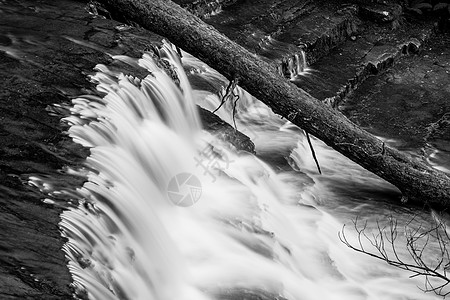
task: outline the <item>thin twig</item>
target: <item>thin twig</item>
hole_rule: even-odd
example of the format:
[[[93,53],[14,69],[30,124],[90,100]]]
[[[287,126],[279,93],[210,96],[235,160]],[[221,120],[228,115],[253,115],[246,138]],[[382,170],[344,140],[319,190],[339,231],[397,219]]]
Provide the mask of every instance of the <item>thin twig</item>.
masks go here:
[[[233,106],[232,117],[234,125],[235,130],[237,130],[237,127],[235,119],[236,109],[237,102],[240,98],[240,96],[239,95],[235,95],[233,91],[233,96],[237,98],[236,99],[234,102]]]
[[[319,174],[322,174],[320,166],[317,158],[309,135],[308,132],[304,131],[310,148],[312,155],[317,167]]]
[[[219,110],[230,96],[230,94],[234,95],[234,93],[233,92],[237,84],[238,79],[234,79],[230,81],[222,98],[221,97],[221,101],[220,105],[212,112],[214,113]]]

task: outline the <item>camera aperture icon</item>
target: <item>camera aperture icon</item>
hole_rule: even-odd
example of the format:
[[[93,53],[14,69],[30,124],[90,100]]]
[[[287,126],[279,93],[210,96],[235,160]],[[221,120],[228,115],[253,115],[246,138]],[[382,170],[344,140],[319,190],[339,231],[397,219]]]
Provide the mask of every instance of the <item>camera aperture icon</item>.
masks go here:
[[[202,188],[200,180],[193,174],[189,173],[179,173],[170,180],[167,191],[169,199],[177,206],[186,207],[191,206],[197,202],[200,198],[202,193]]]

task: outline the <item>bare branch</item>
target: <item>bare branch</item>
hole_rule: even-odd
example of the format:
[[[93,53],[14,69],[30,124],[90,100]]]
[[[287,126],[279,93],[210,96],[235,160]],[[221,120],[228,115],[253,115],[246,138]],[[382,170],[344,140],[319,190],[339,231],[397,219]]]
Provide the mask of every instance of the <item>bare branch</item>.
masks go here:
[[[440,218],[433,216],[434,222],[433,226],[426,225],[422,222],[416,225],[416,214],[413,218],[406,223],[403,234],[405,235],[406,243],[406,249],[412,261],[411,263],[407,262],[398,251],[399,231],[398,220],[390,216],[388,220],[388,225],[384,225],[378,220],[376,223],[376,232],[369,235],[367,232],[368,226],[367,220],[361,223],[358,218],[352,221],[354,229],[357,235],[357,245],[350,243],[345,232],[346,228],[345,224],[342,229],[338,234],[339,239],[348,247],[353,250],[384,261],[388,264],[400,269],[408,271],[412,273],[411,278],[422,276],[424,277],[424,288],[419,288],[425,292],[432,292],[443,297],[450,295],[450,279],[447,275],[447,271],[450,267],[450,255],[448,250],[448,246],[450,239],[445,224]],[[426,260],[427,256],[426,253],[432,250],[437,251],[439,258],[436,260]],[[372,251],[364,247],[364,242],[368,242],[372,247]],[[388,252],[386,247],[390,247]]]
[[[236,87],[237,83],[237,79],[234,79],[230,81],[226,89],[222,92],[220,93],[222,94],[221,101],[220,105],[213,111],[213,113],[217,112],[229,98],[233,98],[234,94],[234,90]]]

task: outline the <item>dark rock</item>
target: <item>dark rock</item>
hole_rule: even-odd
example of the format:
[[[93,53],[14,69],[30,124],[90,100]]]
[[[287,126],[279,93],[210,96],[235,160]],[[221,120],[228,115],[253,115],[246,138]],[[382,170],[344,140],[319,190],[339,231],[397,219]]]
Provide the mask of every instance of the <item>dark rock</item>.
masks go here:
[[[197,16],[201,18],[207,18],[214,14],[215,14],[221,11],[223,7],[229,6],[238,1],[236,0],[179,0],[174,0],[174,2],[178,4],[184,8],[188,10]]]
[[[236,300],[240,299],[251,300],[288,300],[281,296],[274,293],[265,291],[261,289],[237,288],[236,289],[226,290],[221,291],[216,294],[217,299],[224,300]]]
[[[8,36],[4,35],[0,35],[0,45],[3,46],[8,46],[12,44],[12,41]]]
[[[450,136],[448,129],[448,124],[450,108],[450,89],[448,83],[450,71],[450,54],[446,51],[450,40],[450,34],[441,34],[432,37],[427,41],[426,45],[418,54],[410,56],[404,56],[399,59],[387,70],[369,78],[353,94],[349,96],[345,105],[344,113],[352,120],[376,135],[395,140],[397,148],[409,150],[424,148],[429,143],[441,150],[446,150],[445,141],[450,142]]]
[[[441,17],[438,23],[439,30],[440,30],[444,32],[450,32],[450,18],[448,17]]]
[[[445,151],[450,154],[450,113],[446,113],[436,122],[432,124],[428,127],[428,133],[425,138],[426,141],[430,143],[439,150]]]
[[[361,5],[359,11],[361,17],[379,23],[387,23],[392,22],[398,20],[402,13],[402,9],[401,5],[395,4],[372,4],[368,5]]]
[[[257,1],[239,1],[235,4],[225,8],[220,14],[212,16],[206,21],[228,37],[249,50],[266,58],[274,63],[276,69],[282,69],[283,62],[288,60],[298,54],[301,49],[306,50],[308,62],[311,64],[327,54],[334,48],[356,33],[359,21],[355,16],[357,6],[353,5],[340,6],[339,4],[328,2],[301,0],[294,1],[282,0],[259,0]]]
[[[314,35],[309,34],[301,38],[307,43],[305,49],[307,53],[308,63],[312,64],[328,54],[338,46],[344,43],[347,39],[356,34],[359,30],[360,21],[350,14],[337,17],[326,17],[325,20],[328,21],[324,24],[318,23],[315,30]],[[317,37],[313,36],[320,32],[320,33]],[[318,31],[319,27],[324,31]]]
[[[243,150],[251,153],[255,153],[255,146],[251,140],[247,136],[235,129],[230,125],[219,117],[211,112],[199,106],[198,109],[205,130],[206,130],[217,136],[222,140],[226,141],[233,145],[237,150]]]
[[[352,39],[333,50],[329,54],[310,66],[314,70],[312,76],[308,75],[300,77],[293,82],[305,90],[318,99],[324,100],[334,106],[339,106],[345,99],[350,94],[355,90],[370,76],[381,73],[392,66],[395,62],[405,55],[417,53],[434,31],[434,27],[433,23],[428,22],[423,24],[416,23],[407,25],[394,31],[383,26],[378,26],[372,23],[360,25],[361,31]]]

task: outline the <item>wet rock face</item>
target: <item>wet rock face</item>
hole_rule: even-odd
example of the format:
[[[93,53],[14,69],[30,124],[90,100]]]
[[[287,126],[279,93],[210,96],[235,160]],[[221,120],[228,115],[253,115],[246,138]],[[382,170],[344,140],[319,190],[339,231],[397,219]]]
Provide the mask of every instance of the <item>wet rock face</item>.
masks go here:
[[[178,4],[184,8],[188,10],[197,16],[201,18],[207,18],[214,14],[219,13],[222,9],[222,8],[233,4],[239,0],[180,0],[175,0],[174,2]]]
[[[426,141],[432,144],[438,149],[444,151],[448,152],[450,155],[450,113],[446,113],[437,122],[430,125],[428,129],[428,133],[426,136]]]
[[[405,25],[399,21],[402,12],[401,1],[351,1],[351,3],[343,1],[301,1],[261,0],[259,1],[240,1],[225,9],[219,15],[213,16],[206,21],[233,40],[255,53],[273,63],[278,71],[320,100],[328,99],[336,105],[349,93],[369,76],[386,69],[403,53],[409,53],[410,47],[419,47],[430,33],[432,25],[416,26]],[[302,51],[306,51],[306,63],[321,73],[309,77],[302,72],[306,69],[303,63],[298,63]],[[392,27],[397,28],[398,32],[393,32]],[[381,26],[372,21],[380,21]]]
[[[310,74],[298,78],[293,82],[320,100],[328,102],[332,106],[337,107],[369,77],[383,72],[390,68],[394,63],[404,55],[413,55],[422,47],[427,39],[434,32],[432,23],[417,23],[413,26],[407,25],[395,30],[385,26],[379,26],[371,22],[367,22],[359,25],[358,31],[353,37],[348,39],[332,50],[325,56],[310,66],[312,70]]]
[[[59,177],[64,182],[64,176],[55,172],[65,164],[75,165],[83,161],[86,151],[71,142],[70,138],[63,134],[64,129],[57,118],[50,116],[46,108],[55,103],[69,103],[71,95],[87,92],[91,87],[85,77],[97,63],[109,63],[112,59],[105,53],[136,55],[150,39],[144,38],[130,47],[124,44],[131,39],[131,34],[117,29],[120,23],[95,18],[84,11],[84,4],[68,1],[49,2],[21,1],[2,3],[0,17],[0,139],[0,299],[73,299],[69,285],[71,280],[61,248],[64,242],[58,228],[60,208],[42,203],[46,195],[27,185],[28,177],[34,175]]]
[[[61,248],[64,241],[60,235],[58,227],[60,208],[44,204],[42,200],[45,195],[27,185],[28,177],[35,174],[50,175],[67,162],[75,164],[81,159],[82,153],[64,134],[58,118],[51,117],[46,110],[47,105],[69,101],[66,92],[78,90],[89,85],[80,73],[83,63],[86,69],[94,66],[93,60],[107,61],[105,55],[79,46],[58,35],[59,30],[69,36],[81,36],[80,41],[90,26],[83,26],[89,18],[83,11],[83,5],[63,2],[69,12],[64,16],[65,12],[54,6],[38,4],[33,1],[11,1],[6,4],[2,3],[0,14],[0,86],[0,234],[0,299],[72,299],[69,285],[71,280]],[[76,20],[81,26],[74,27]]]
[[[378,23],[386,23],[393,22],[399,19],[402,13],[402,9],[401,5],[397,4],[371,4],[369,5],[361,5],[359,11],[360,16],[362,17]]]
[[[274,69],[279,70],[288,69],[288,62],[294,58],[304,49],[307,54],[307,61],[311,64],[325,55],[331,50],[355,34],[358,28],[357,11],[357,6],[348,4],[342,5],[340,1],[336,2],[300,0],[296,1],[280,0],[259,0],[257,1],[238,1],[234,5],[224,8],[220,14],[210,17],[206,21],[228,37],[249,50],[267,59],[274,64]]]
[[[368,79],[348,100],[345,111],[351,119],[378,135],[395,139],[401,144],[397,146],[406,149],[417,149],[426,146],[427,140],[444,138],[450,141],[450,134],[445,138],[447,120],[445,116],[450,112],[450,89],[449,85],[450,73],[450,58],[447,49],[450,38],[448,34],[433,36],[425,45],[420,53],[407,57],[403,57],[397,60],[395,65],[380,75]],[[433,134],[429,135],[430,129]]]
[[[220,139],[228,142],[236,148],[236,150],[241,150],[246,151],[251,153],[255,153],[255,146],[253,142],[247,136],[240,132],[236,130],[230,125],[214,114],[205,109],[198,107],[201,119],[204,126],[204,129],[218,136]]]
[[[450,170],[450,113],[446,112],[437,122],[430,124],[427,129],[427,133],[425,136],[425,141],[427,142],[427,146],[425,149],[425,153],[429,152],[428,153],[428,158],[430,162],[442,167],[446,168],[447,171]]]

